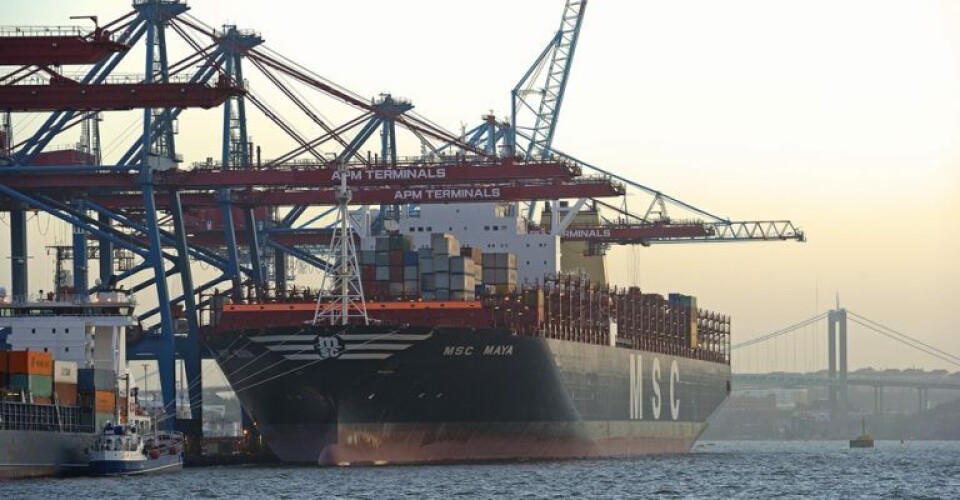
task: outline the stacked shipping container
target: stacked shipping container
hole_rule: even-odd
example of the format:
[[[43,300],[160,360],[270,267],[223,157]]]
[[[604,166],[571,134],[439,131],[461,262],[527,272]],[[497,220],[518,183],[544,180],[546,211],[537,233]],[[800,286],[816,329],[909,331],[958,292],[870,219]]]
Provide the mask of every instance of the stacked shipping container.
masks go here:
[[[454,235],[444,233],[433,233],[430,246],[413,250],[410,237],[398,234],[376,238],[375,249],[360,252],[359,261],[364,290],[368,299],[378,301],[412,299],[447,301],[474,301],[483,293],[485,282],[484,261],[489,261],[492,266],[499,266],[489,275],[499,290],[510,291],[517,290],[516,256],[510,253],[484,254],[478,248],[462,247]]]
[[[78,369],[78,399],[82,407],[93,409],[91,421],[83,423],[100,428],[106,421],[116,421],[115,414],[117,406],[116,401],[116,377],[112,371],[89,368]]]
[[[643,294],[637,286],[626,289],[614,289],[573,276],[561,276],[547,281],[543,285],[527,286],[511,293],[484,295],[484,307],[493,312],[493,326],[508,329],[518,334],[602,345],[611,345],[714,361],[728,361],[730,353],[730,317],[698,309],[694,297],[673,294],[669,300],[658,294]]]
[[[12,351],[7,354],[7,371],[8,375],[7,386],[10,391],[23,393],[29,401],[39,404],[50,404],[52,396],[53,371],[52,356],[45,352],[23,351]]]

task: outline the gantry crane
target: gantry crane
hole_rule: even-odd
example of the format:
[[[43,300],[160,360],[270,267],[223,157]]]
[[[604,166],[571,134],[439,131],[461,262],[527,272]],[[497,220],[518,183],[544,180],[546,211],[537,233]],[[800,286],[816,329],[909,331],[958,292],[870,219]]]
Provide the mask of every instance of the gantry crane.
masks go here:
[[[52,111],[42,125],[19,144],[4,138],[5,157],[0,168],[0,210],[9,210],[13,296],[27,295],[27,211],[42,210],[73,227],[74,290],[91,291],[85,259],[97,255],[102,283],[129,282],[131,291],[154,289],[159,305],[138,316],[151,329],[135,352],[157,360],[169,423],[174,422],[174,357],[184,358],[194,419],[199,422],[200,374],[199,310],[207,292],[224,283],[236,299],[243,283],[250,281],[261,294],[272,267],[276,288],[285,287],[287,255],[322,269],[328,264],[298,245],[314,245],[330,234],[315,226],[328,212],[307,217],[310,206],[335,205],[334,174],[348,163],[355,202],[367,205],[546,200],[573,199],[575,209],[546,229],[568,240],[610,229],[608,243],[727,241],[719,235],[738,224],[698,210],[698,220],[680,223],[666,213],[667,206],[694,209],[690,205],[559,152],[552,145],[587,1],[567,0],[559,31],[512,93],[512,120],[506,123],[488,115],[481,126],[460,137],[415,112],[412,102],[385,94],[369,99],[342,87],[266,47],[259,34],[230,25],[218,30],[191,16],[181,0],[135,0],[132,11],[90,32],[75,27],[52,33],[26,29],[0,33],[0,65],[16,67],[0,78],[0,111]],[[39,166],[38,160],[55,137],[106,110],[139,109],[143,116],[141,133],[113,164]],[[185,168],[175,142],[176,122],[185,109],[223,106],[220,160]],[[264,161],[246,128],[248,111],[260,111],[294,146]],[[245,72],[253,67],[286,98],[316,131],[296,127],[259,93],[247,88]],[[115,74],[120,63],[142,41],[145,49],[144,75],[130,79]],[[576,212],[588,205],[617,213],[619,218],[592,226],[575,225]],[[329,123],[306,94],[349,109],[352,117],[342,123]],[[635,214],[611,201],[623,197],[630,190],[652,196],[651,209]],[[398,142],[401,132],[416,139],[423,154],[415,158],[400,157]],[[219,271],[212,280],[194,285],[191,267],[200,263]],[[183,40],[189,52],[178,60],[168,57],[168,33]],[[115,249],[135,255],[138,263],[119,271],[114,265]],[[81,78],[66,77],[58,65],[92,65]],[[217,223],[208,231],[187,230],[191,215]],[[171,295],[167,281],[177,276],[183,293]],[[771,233],[749,233],[746,240],[774,239]],[[374,155],[364,148],[380,132]],[[186,332],[178,331],[176,319],[186,319]],[[87,252],[91,240],[96,242],[97,253]]]
[[[587,6],[587,0],[566,0],[559,28],[511,92],[511,118],[509,122],[498,121],[492,114],[483,116],[483,123],[463,134],[468,143],[494,153],[531,158],[558,158],[573,163],[586,172],[609,176],[625,184],[634,206],[642,206],[641,212],[629,210],[624,203],[618,206],[587,198],[581,198],[565,209],[554,199],[549,208],[550,213],[564,213],[562,217],[549,217],[549,228],[535,223],[537,200],[528,204],[526,213],[532,230],[557,234],[565,241],[586,241],[601,250],[612,244],[635,245],[746,241],[805,241],[805,235],[788,220],[739,221],[715,215],[660,191],[638,183],[606,169],[587,163],[556,149],[553,141]],[[592,208],[593,221],[585,222],[576,216],[586,207]],[[600,210],[616,213],[615,218],[605,219]]]

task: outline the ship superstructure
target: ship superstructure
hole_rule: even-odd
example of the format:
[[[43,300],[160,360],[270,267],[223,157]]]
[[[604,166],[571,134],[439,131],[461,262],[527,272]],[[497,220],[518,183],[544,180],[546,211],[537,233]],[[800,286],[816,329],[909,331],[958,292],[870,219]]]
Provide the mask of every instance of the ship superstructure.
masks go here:
[[[97,428],[108,421],[117,422],[127,418],[130,410],[126,389],[125,331],[133,325],[132,313],[136,302],[124,291],[103,291],[82,299],[53,293],[18,297],[0,296],[0,331],[4,332],[5,346],[0,351],[0,386],[2,393],[0,404],[0,478],[11,478],[79,474],[85,472],[89,457],[83,450],[89,446]]]

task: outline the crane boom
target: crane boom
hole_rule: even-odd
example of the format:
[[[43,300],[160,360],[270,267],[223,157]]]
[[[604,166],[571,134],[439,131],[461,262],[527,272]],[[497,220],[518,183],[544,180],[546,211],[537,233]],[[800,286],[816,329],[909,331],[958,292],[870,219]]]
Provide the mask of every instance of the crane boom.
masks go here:
[[[548,45],[512,91],[512,123],[514,134],[514,145],[516,145],[516,130],[522,130],[530,135],[529,142],[523,150],[528,157],[545,157],[551,155],[551,147],[573,60],[585,11],[587,0],[567,0],[564,9],[559,29]],[[533,114],[533,124],[526,126],[520,125],[525,111]],[[542,75],[545,66],[546,74]]]

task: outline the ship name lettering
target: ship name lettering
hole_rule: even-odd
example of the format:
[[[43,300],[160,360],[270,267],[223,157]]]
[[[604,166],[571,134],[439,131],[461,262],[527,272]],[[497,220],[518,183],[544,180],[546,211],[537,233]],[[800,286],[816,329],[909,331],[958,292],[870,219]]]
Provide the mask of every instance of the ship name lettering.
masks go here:
[[[653,417],[655,419],[660,419],[662,404],[660,383],[661,373],[660,361],[659,358],[654,358],[651,375],[652,386],[654,395],[651,398],[651,402]]]
[[[445,356],[472,356],[474,350],[474,346],[445,346],[443,354]]]
[[[642,356],[637,354],[630,354],[630,363],[630,418],[632,420],[643,420],[643,401]]]
[[[671,414],[671,418],[676,421],[679,417],[680,399],[676,396],[677,392],[676,386],[679,385],[679,370],[677,361],[673,360],[671,364],[670,375],[670,382],[669,386],[671,403],[670,406]]]
[[[489,356],[513,356],[513,345],[489,345],[484,348],[483,354]]]

